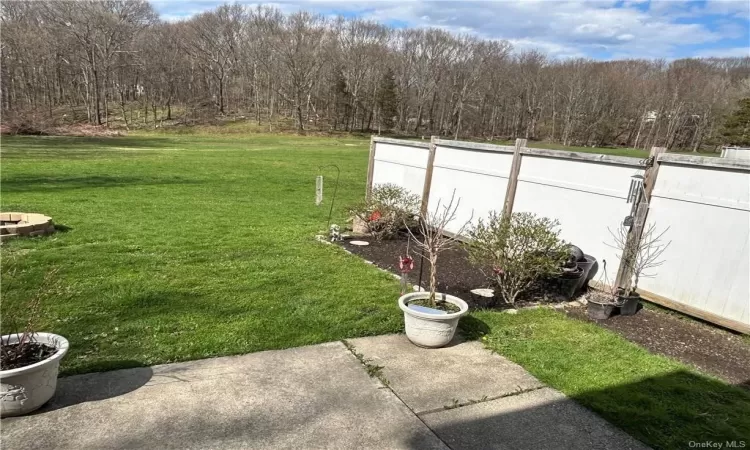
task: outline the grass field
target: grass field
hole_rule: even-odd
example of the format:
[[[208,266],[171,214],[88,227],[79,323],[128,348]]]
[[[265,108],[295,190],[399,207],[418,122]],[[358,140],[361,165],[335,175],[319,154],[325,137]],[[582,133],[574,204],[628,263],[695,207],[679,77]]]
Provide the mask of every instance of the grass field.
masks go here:
[[[327,169],[326,206],[314,207],[314,187],[318,166],[335,163],[342,169],[335,218],[342,220],[341,207],[363,195],[368,148],[364,140],[265,136],[152,136],[109,138],[20,137],[3,139],[2,210],[41,211],[71,230],[46,238],[12,241],[2,250],[6,257],[17,255],[19,272],[12,283],[6,276],[2,308],[4,318],[39,285],[45,271],[52,267],[60,268],[56,278],[61,291],[45,301],[46,320],[40,328],[64,334],[74,344],[62,367],[66,374],[303,345],[355,336],[399,331],[401,323],[394,299],[399,290],[395,280],[367,266],[363,261],[315,242],[314,234],[326,226],[334,170]]]
[[[342,169],[333,221],[342,223],[344,205],[363,196],[368,148],[366,139],[230,133],[190,133],[176,134],[157,133],[115,138],[17,137],[2,139],[2,210],[44,212],[67,230],[48,237],[11,241],[3,246],[2,331],[9,332],[10,319],[38,289],[46,271],[59,267],[44,303],[44,315],[38,329],[64,334],[73,344],[62,366],[64,374],[79,373],[289,347],[402,330],[402,317],[396,305],[399,283],[356,257],[314,241],[314,234],[325,228],[334,172],[326,168],[326,205],[314,207],[314,181],[321,165],[336,164]],[[750,394],[670,360],[650,353],[606,330],[545,309],[512,315],[481,311],[462,319],[464,329],[500,353],[522,365],[544,382],[562,391],[655,448],[687,448],[689,441],[740,439],[750,437]]]
[[[642,441],[657,449],[689,449],[689,442],[712,440],[716,442],[744,440],[746,446],[750,444],[750,392],[696,372],[673,360],[652,354],[640,347],[601,327],[573,319],[550,309],[523,311],[516,315],[477,311],[465,325],[490,348],[523,366],[543,382],[561,391]]]

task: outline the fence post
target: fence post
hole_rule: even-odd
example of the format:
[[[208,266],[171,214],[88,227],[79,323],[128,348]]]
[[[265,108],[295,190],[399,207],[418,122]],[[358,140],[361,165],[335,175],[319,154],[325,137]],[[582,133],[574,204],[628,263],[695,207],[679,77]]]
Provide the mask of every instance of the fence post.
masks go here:
[[[369,200],[371,195],[373,184],[374,169],[375,157],[375,151],[376,145],[375,140],[375,136],[371,134],[369,153],[369,159],[367,176],[366,195],[366,200]]]
[[[432,135],[430,141],[428,158],[426,168],[424,184],[423,186],[422,199],[420,211],[423,218],[427,212],[433,172],[433,168],[436,150],[436,144],[435,142],[438,138],[438,136]]]
[[[527,143],[527,139],[516,139],[512,162],[502,212],[502,217],[508,217],[512,214],[519,173],[522,159],[521,150],[522,147],[526,147]]]
[[[626,290],[631,287],[633,268],[633,260],[636,256],[637,250],[641,240],[646,220],[652,194],[658,173],[660,164],[658,160],[659,155],[666,151],[666,147],[652,147],[646,166],[644,174],[643,189],[643,195],[636,197],[638,203],[635,209],[633,224],[628,233],[615,280],[614,288],[622,288]]]

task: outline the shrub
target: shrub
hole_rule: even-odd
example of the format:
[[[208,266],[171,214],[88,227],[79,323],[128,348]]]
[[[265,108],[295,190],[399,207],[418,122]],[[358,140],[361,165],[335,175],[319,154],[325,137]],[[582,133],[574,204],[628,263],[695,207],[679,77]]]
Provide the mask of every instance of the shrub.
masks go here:
[[[349,208],[349,212],[355,219],[359,219],[364,225],[369,233],[378,240],[394,237],[404,224],[408,227],[416,225],[415,219],[419,213],[420,197],[395,184],[382,184],[373,188],[370,198]]]
[[[411,241],[415,244],[421,256],[427,259],[430,265],[429,292],[430,293],[428,302],[430,306],[435,307],[442,304],[445,300],[437,301],[436,297],[437,289],[437,264],[439,255],[444,251],[452,247],[459,237],[464,234],[464,231],[471,221],[471,217],[450,237],[446,232],[447,225],[454,221],[460,204],[460,199],[455,200],[455,189],[449,202],[443,206],[439,200],[434,211],[419,215],[419,232],[417,236],[407,227]]]
[[[536,281],[544,277],[558,274],[561,266],[569,255],[566,244],[560,240],[557,221],[527,213],[514,213],[507,219],[492,211],[486,221],[481,219],[468,233],[470,241],[467,245],[470,260],[495,282],[503,299],[510,304],[514,304],[519,295],[527,289]]]

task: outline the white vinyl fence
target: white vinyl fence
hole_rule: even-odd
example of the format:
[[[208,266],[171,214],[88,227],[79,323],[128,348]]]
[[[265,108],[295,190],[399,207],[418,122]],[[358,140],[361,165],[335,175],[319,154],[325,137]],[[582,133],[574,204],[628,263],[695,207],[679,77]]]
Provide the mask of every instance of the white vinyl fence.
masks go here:
[[[614,283],[619,263],[615,250],[605,244],[613,241],[607,228],[615,230],[633,210],[627,197],[634,175],[643,175],[648,161],[634,158],[529,148],[519,143],[518,147],[435,139],[431,143],[373,137],[371,146],[368,191],[374,184],[395,183],[423,197],[423,206],[431,209],[450,200],[452,193],[461,201],[453,227],[457,228],[472,217],[473,222],[493,211],[501,212],[506,201],[510,201],[513,212],[528,212],[558,220],[561,226],[561,237],[599,260],[601,273],[606,260],[608,282]],[[662,154],[657,157],[658,171],[646,219],[661,229],[670,228],[664,238],[672,242],[655,277],[641,280],[642,296],[651,301],[745,333],[750,333],[750,178],[750,161]],[[513,175],[514,159],[517,166],[517,176]]]

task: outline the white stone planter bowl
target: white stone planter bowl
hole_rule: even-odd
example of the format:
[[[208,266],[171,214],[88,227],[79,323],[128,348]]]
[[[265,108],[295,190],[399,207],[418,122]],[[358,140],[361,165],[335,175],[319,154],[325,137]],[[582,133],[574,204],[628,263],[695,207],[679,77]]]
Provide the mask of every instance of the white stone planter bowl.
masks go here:
[[[409,309],[407,305],[410,301],[429,298],[429,292],[416,292],[401,296],[398,301],[399,306],[404,313],[406,335],[412,343],[421,347],[434,348],[442,347],[450,342],[454,336],[460,317],[468,313],[468,304],[459,298],[445,294],[437,293],[438,298],[442,299],[459,307],[461,311],[445,314],[430,314]]]
[[[34,338],[37,342],[50,345],[58,349],[53,355],[43,361],[27,366],[10,370],[0,371],[0,417],[16,416],[26,414],[37,409],[46,403],[55,393],[60,361],[67,352],[70,344],[64,337],[49,333],[35,333]],[[13,334],[2,336],[3,343],[11,343],[18,342],[18,336]]]

